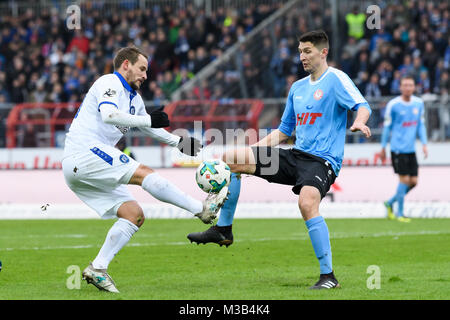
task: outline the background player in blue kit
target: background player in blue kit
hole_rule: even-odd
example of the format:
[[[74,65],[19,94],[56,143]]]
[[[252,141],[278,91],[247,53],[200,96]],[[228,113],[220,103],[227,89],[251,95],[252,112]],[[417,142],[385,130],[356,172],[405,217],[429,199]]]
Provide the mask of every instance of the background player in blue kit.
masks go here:
[[[415,82],[413,76],[406,76],[401,79],[400,88],[401,96],[395,98],[389,101],[386,107],[384,126],[381,142],[382,145],[381,158],[383,162],[386,157],[385,148],[390,138],[390,144],[392,163],[395,173],[399,175],[399,182],[396,193],[393,197],[384,203],[387,209],[388,219],[396,220],[409,223],[410,219],[404,216],[404,198],[407,193],[418,184],[418,165],[415,152],[415,144],[417,136],[420,138],[425,158],[428,156],[426,129],[424,115],[424,103],[421,99],[413,95],[415,88]],[[398,210],[395,215],[392,208],[394,202],[398,203]]]
[[[329,44],[327,34],[322,31],[311,31],[299,37],[299,47],[300,59],[304,68],[311,75],[293,83],[289,92],[284,113],[278,128],[252,146],[228,151],[223,156],[223,160],[227,162],[234,173],[229,187],[230,197],[223,207],[216,225],[203,232],[191,233],[187,238],[198,243],[215,243],[229,245],[234,241],[231,228],[240,190],[240,181],[235,173],[251,174],[275,183],[292,185],[294,193],[299,195],[298,206],[305,221],[314,250],[320,266],[320,279],[311,289],[327,289],[339,287],[339,284],[333,273],[331,248],[327,224],[319,212],[319,204],[340,172],[343,156],[346,131],[347,115],[348,110],[357,111],[356,119],[351,127],[351,131],[362,131],[367,138],[372,135],[366,124],[371,113],[369,105],[350,79],[344,72],[328,66],[327,59]],[[296,130],[295,146],[288,150],[274,147],[290,137],[294,129]]]

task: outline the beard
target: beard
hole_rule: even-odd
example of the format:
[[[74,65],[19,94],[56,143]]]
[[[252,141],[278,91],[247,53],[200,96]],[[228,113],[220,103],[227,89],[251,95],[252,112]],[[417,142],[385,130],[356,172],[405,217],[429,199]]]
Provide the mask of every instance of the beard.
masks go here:
[[[140,87],[140,85],[138,85],[138,80],[133,80],[135,81],[129,81],[129,83],[130,87],[134,90],[138,90]],[[133,74],[132,74],[131,70],[129,70],[126,75],[128,79],[132,79],[133,78]]]
[[[130,87],[134,90],[137,90],[141,87],[137,84],[137,80],[135,81],[130,83]]]

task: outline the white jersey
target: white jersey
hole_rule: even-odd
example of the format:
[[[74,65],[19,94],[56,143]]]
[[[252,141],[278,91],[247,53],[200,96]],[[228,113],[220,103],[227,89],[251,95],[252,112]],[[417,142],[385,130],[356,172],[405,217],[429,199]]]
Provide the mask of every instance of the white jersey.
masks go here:
[[[115,72],[116,73],[104,75],[95,81],[89,90],[72,122],[69,131],[66,136],[64,155],[65,156],[75,153],[82,145],[84,147],[98,143],[114,146],[130,128],[105,123],[102,119],[99,107],[103,104],[111,104],[117,108],[122,112],[134,115],[148,115],[146,111],[144,103],[140,95],[134,90],[130,86],[126,81],[119,73]]]

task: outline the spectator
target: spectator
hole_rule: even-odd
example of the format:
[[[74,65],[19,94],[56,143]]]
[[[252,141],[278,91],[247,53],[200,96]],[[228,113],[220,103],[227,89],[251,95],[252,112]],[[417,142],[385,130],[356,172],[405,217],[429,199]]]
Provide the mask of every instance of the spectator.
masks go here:
[[[169,98],[172,94],[177,88],[178,87],[176,82],[173,78],[172,72],[168,70],[167,69],[164,73],[163,80],[160,86],[165,96]]]
[[[399,95],[400,93],[400,86],[401,74],[399,70],[395,70],[394,73],[393,79],[391,83],[390,91],[390,95]]]
[[[370,80],[368,84],[365,89],[365,97],[368,98],[377,98],[381,97],[381,91],[379,85],[378,86],[379,77],[377,73],[375,73],[370,76]]]
[[[358,6],[354,6],[352,12],[347,14],[345,17],[348,29],[348,35],[349,37],[353,37],[356,39],[361,39],[364,35],[364,33],[366,17],[364,13],[359,13],[359,9]]]
[[[425,70],[423,70],[420,72],[419,79],[417,82],[416,89],[418,94],[422,95],[423,94],[430,93],[431,91],[431,85],[430,80],[428,76],[428,72]]]

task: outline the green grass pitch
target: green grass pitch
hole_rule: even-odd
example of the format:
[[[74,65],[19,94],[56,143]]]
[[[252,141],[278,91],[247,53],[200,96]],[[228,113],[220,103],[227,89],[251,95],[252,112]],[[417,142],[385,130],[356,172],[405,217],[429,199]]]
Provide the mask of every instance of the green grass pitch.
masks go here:
[[[378,219],[328,219],[327,223],[330,231],[335,273],[342,286],[341,289],[313,291],[307,288],[318,280],[319,268],[304,224],[301,219],[236,219],[233,228],[235,243],[227,249],[214,244],[201,245],[191,244],[186,237],[189,232],[202,231],[208,227],[196,219],[152,220],[148,219],[140,230],[115,258],[108,269],[121,294],[102,292],[82,281],[79,289],[68,289],[67,284],[69,276],[73,280],[77,273],[67,273],[69,266],[77,266],[82,270],[96,255],[113,220],[56,220],[0,221],[0,256],[3,266],[0,276],[0,299],[99,299],[212,300],[248,300],[365,299],[450,299],[450,219],[414,219],[410,224]],[[368,278],[372,276],[367,270],[370,265],[378,265],[380,272],[380,289],[371,289],[367,287]]]

